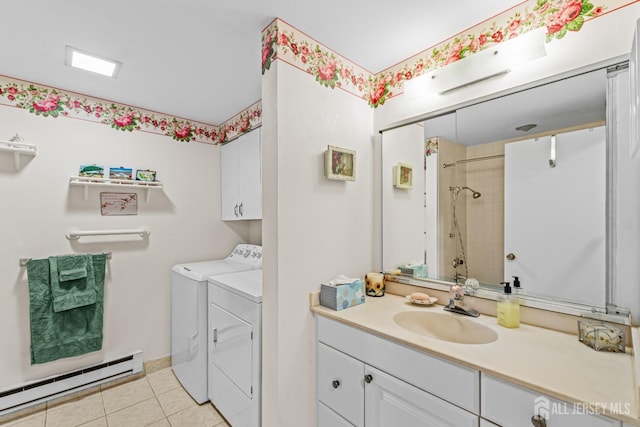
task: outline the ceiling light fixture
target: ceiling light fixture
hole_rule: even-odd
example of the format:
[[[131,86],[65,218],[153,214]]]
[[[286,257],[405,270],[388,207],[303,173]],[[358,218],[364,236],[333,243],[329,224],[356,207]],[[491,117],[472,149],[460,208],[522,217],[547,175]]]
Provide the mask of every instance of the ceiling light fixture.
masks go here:
[[[122,65],[121,62],[95,55],[70,46],[66,46],[65,65],[103,75],[109,77],[116,78]]]
[[[508,73],[516,66],[541,57],[546,56],[545,41],[546,26],[518,36],[510,40],[503,42],[438,69],[428,72],[423,75],[405,82],[405,93],[419,96],[427,91],[432,93],[445,94],[454,90],[498,76]]]

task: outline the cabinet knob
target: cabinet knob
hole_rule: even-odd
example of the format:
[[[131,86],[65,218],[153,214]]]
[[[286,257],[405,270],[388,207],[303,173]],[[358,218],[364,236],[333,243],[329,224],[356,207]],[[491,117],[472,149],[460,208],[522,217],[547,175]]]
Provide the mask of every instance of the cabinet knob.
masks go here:
[[[547,425],[546,421],[544,417],[540,415],[535,415],[531,417],[531,422],[534,427],[547,427]]]
[[[336,389],[340,386],[340,381],[338,380],[333,380],[332,382],[332,386],[335,390]]]
[[[514,260],[515,260],[516,256],[514,255],[516,254],[510,253],[506,255],[506,259],[511,261]]]
[[[364,377],[365,382],[367,383],[371,383],[373,379],[372,375],[370,374],[366,374]]]

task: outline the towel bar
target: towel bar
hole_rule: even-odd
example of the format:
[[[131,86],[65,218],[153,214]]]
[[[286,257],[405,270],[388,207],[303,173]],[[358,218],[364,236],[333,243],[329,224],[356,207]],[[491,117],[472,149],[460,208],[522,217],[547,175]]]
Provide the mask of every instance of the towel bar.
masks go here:
[[[21,266],[25,266],[29,263],[28,262],[32,260],[32,258],[19,258],[19,265]],[[107,259],[111,259],[112,257],[112,252],[106,252]]]
[[[72,231],[67,234],[66,238],[70,240],[77,240],[81,237],[90,236],[119,235],[125,235],[136,234],[143,238],[146,238],[150,235],[150,231],[141,227],[140,229],[134,229],[112,230],[98,230],[76,231]]]

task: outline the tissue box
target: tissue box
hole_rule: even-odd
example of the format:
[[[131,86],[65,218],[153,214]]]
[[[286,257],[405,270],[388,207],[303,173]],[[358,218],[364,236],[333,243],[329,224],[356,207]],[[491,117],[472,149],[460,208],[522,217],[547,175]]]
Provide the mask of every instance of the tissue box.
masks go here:
[[[340,310],[364,303],[365,301],[365,282],[362,280],[358,280],[351,283],[332,286],[324,284],[321,285],[320,300],[320,304],[334,310]]]
[[[579,341],[598,351],[625,352],[625,341],[624,332],[620,329],[614,326],[606,324],[602,322],[594,321],[578,320]]]
[[[401,274],[409,276],[413,276],[415,271],[415,266],[406,265],[402,265],[398,267],[401,272]]]

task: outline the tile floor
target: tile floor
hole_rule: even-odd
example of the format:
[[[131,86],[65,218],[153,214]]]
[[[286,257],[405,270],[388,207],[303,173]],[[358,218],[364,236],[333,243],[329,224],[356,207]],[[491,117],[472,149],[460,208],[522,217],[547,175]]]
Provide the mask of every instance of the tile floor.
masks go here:
[[[92,393],[60,403],[47,403],[42,410],[23,417],[0,423],[4,427],[141,427],[145,426],[160,427],[229,427],[229,425],[210,403],[198,405],[182,387],[170,368],[165,368],[138,379],[113,386],[104,386]]]

